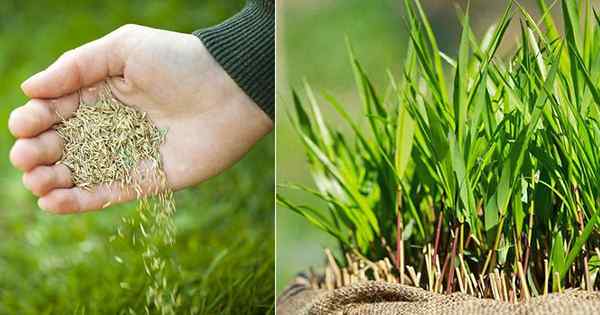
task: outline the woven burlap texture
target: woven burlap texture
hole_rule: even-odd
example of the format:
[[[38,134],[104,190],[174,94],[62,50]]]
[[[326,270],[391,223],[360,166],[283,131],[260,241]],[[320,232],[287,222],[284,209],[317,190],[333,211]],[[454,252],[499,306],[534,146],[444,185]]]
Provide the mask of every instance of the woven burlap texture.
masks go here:
[[[277,315],[339,315],[343,314],[354,315],[383,315],[424,314],[428,315],[447,314],[467,314],[471,315],[488,314],[498,315],[513,314],[557,315],[561,314],[600,314],[600,292],[593,292],[581,290],[569,290],[564,293],[535,297],[526,302],[515,304],[487,299],[481,299],[460,293],[456,293],[448,295],[434,293],[418,288],[395,284],[373,281],[369,281],[329,291],[325,290],[316,290],[303,283],[296,283],[290,286],[280,297],[277,304]]]

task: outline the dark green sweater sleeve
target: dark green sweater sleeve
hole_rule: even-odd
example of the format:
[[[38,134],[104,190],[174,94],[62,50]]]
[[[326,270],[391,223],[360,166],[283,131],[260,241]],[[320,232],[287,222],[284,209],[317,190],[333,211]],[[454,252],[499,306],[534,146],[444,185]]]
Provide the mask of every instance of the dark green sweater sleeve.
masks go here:
[[[274,0],[248,0],[246,5],[239,13],[220,24],[212,27],[195,31],[193,34],[200,38],[211,54],[243,91],[270,117],[274,120],[274,75],[275,66],[274,51],[275,47],[274,40],[275,10]]]

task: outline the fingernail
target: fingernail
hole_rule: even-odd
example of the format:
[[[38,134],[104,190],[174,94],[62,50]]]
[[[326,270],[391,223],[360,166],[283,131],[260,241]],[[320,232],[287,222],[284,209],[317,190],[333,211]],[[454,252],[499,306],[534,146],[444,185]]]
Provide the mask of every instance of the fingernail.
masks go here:
[[[46,70],[42,70],[44,71],[39,72],[25,80],[21,85],[21,87],[23,87],[29,84],[33,81],[39,78],[42,74],[46,72]]]
[[[48,208],[48,206],[44,198],[39,198],[37,203],[39,208],[45,212],[49,213],[51,212]]]
[[[25,188],[30,191],[31,191],[31,186],[30,188],[29,181],[27,179],[28,176],[26,172],[24,175],[23,173],[22,179],[22,183]]]

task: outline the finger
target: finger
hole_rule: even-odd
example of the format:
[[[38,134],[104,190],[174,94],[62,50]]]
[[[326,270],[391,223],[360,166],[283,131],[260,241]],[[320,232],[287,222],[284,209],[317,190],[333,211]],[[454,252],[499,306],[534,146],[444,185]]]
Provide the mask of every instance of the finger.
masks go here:
[[[67,52],[60,57],[49,67],[45,70],[36,74],[25,81],[20,87],[29,98],[54,98],[75,92],[81,88],[103,80],[108,77],[122,75],[126,57],[126,39],[136,27],[132,26],[125,26],[101,38]]]
[[[55,99],[33,99],[29,101],[24,105],[14,110],[11,114],[9,120],[9,129],[14,136],[18,138],[27,138],[36,136],[50,128],[64,119],[70,118],[79,107],[80,102],[91,103],[95,103],[102,88],[102,81],[89,87],[82,89],[75,93]]]
[[[87,190],[80,188],[54,189],[38,200],[38,206],[42,209],[46,211],[58,214],[67,214],[85,212],[102,209],[111,205],[133,200],[135,196],[134,192],[130,190],[123,190],[116,184],[96,186],[93,190]]]
[[[130,201],[136,198],[149,195],[154,195],[166,189],[165,184],[155,171],[155,167],[153,163],[148,161],[142,161],[138,167],[138,171],[133,176],[133,181],[140,184],[136,189],[132,187],[122,187],[121,183],[105,184],[99,185],[89,190],[78,187],[63,189],[56,189],[52,190],[38,200],[39,207],[47,211],[60,214],[66,214],[91,211],[106,208],[112,205]]]
[[[56,99],[49,100],[37,99],[33,99],[29,101],[24,105],[15,109],[10,115],[9,120],[9,129],[14,136],[18,138],[27,138],[35,136],[49,129],[55,124],[59,122],[63,119],[69,118],[77,110],[79,103],[79,95],[75,93]]]
[[[31,170],[38,165],[51,165],[60,159],[64,145],[62,140],[54,130],[50,130],[45,132],[34,138],[30,138],[18,139],[13,146],[10,153],[10,160],[15,167],[26,172]]]
[[[68,188],[73,186],[71,174],[70,170],[65,165],[57,164],[59,165],[47,166],[39,166],[24,174],[22,179],[24,186],[30,190],[35,196],[43,196],[52,190],[59,188]]]

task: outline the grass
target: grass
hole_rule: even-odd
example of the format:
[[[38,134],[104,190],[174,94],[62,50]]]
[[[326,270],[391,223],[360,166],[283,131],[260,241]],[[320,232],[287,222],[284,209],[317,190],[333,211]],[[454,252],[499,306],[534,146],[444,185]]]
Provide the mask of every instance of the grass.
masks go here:
[[[291,181],[311,185],[311,179],[303,155],[297,151],[301,144],[286,116],[287,109],[291,108],[291,95],[289,87],[302,83],[303,77],[321,88],[334,92],[342,100],[346,101],[350,112],[358,114],[359,108],[356,104],[353,90],[352,71],[347,65],[347,57],[344,45],[333,45],[346,35],[352,38],[361,39],[360,44],[356,49],[363,63],[376,76],[371,78],[375,84],[385,83],[385,69],[391,66],[394,71],[400,71],[401,67],[396,62],[405,49],[406,35],[402,28],[401,12],[399,3],[392,1],[379,1],[372,3],[356,0],[329,2],[317,1],[291,0],[278,3],[277,44],[277,138],[277,182],[281,183]],[[284,289],[300,270],[308,266],[322,263],[323,247],[335,246],[335,242],[328,234],[320,233],[300,217],[280,206],[277,212],[277,267],[276,275],[278,292]],[[311,32],[311,40],[306,42],[306,30],[314,28],[317,24],[320,32]],[[306,195],[289,192],[305,202],[309,202]],[[333,114],[324,107],[324,115]],[[380,47],[375,52],[368,47]]]
[[[477,38],[471,30],[468,9],[459,12],[462,29],[457,57],[451,58],[439,51],[435,36],[419,1],[405,0],[405,18],[411,41],[399,81],[391,75],[388,88],[381,94],[376,90],[350,48],[350,59],[368,128],[361,127],[332,95],[325,93],[323,98],[351,128],[353,137],[349,138],[322,117],[320,101],[306,83],[307,102],[294,93],[295,115],[293,123],[304,146],[317,190],[295,184],[286,186],[320,198],[326,206],[322,208],[297,204],[282,194],[278,194],[278,203],[293,210],[337,240],[341,251],[369,261],[388,260],[392,262],[394,279],[438,292],[462,291],[479,296],[514,301],[571,287],[595,288],[598,269],[598,199],[599,183],[600,113],[598,42],[600,21],[589,1],[538,2],[543,18],[538,22],[516,2],[511,2],[504,13],[482,38]],[[520,30],[517,46],[510,57],[500,58],[496,54],[510,22],[519,24]],[[561,6],[562,34],[558,32],[559,26],[549,11],[553,5]],[[348,258],[340,255],[336,264],[348,267]],[[412,277],[411,268],[423,277]]]
[[[117,241],[109,242],[123,216],[134,216],[135,204],[118,205],[100,212],[74,216],[56,216],[43,213],[36,205],[36,200],[21,184],[19,172],[10,166],[7,158],[0,160],[0,314],[128,314],[130,307],[138,314],[144,314],[145,292],[147,278],[138,251],[131,250],[128,243]],[[189,314],[273,314],[274,253],[273,224],[273,193],[273,135],[262,141],[236,166],[208,182],[176,193],[177,212],[175,219],[177,230],[176,246],[167,253],[179,268],[168,274],[169,283],[175,285],[183,299],[179,311]],[[190,1],[171,1],[163,3],[132,2],[64,1],[40,2],[9,2],[0,8],[0,69],[3,74],[0,78],[0,123],[6,127],[9,111],[27,101],[18,88],[21,81],[51,62],[63,52],[107,33],[124,23],[134,23],[183,32],[187,32],[216,23],[234,13],[243,5],[243,1],[207,1],[200,4]],[[0,155],[6,157],[14,140],[5,127],[0,129]]]
[[[131,204],[119,206],[97,213],[75,216],[53,216],[42,213],[35,205],[35,200],[24,191],[17,180],[5,181],[2,193],[2,213],[0,217],[0,269],[4,272],[0,282],[0,314],[116,314],[131,307],[138,313],[143,313],[145,302],[144,292],[147,279],[138,250],[132,250],[126,241],[109,242],[110,236],[114,234],[122,216],[134,216],[136,206]],[[168,273],[168,282],[177,286],[184,302],[179,311],[195,314],[262,314],[272,312],[273,302],[273,222],[272,214],[273,200],[263,196],[273,194],[272,180],[256,181],[258,174],[273,174],[272,166],[265,164],[265,157],[273,158],[273,137],[264,140],[241,162],[231,170],[201,185],[175,194],[178,210],[175,220],[177,231],[176,246],[167,253],[181,269]],[[130,288],[121,289],[121,283]]]

